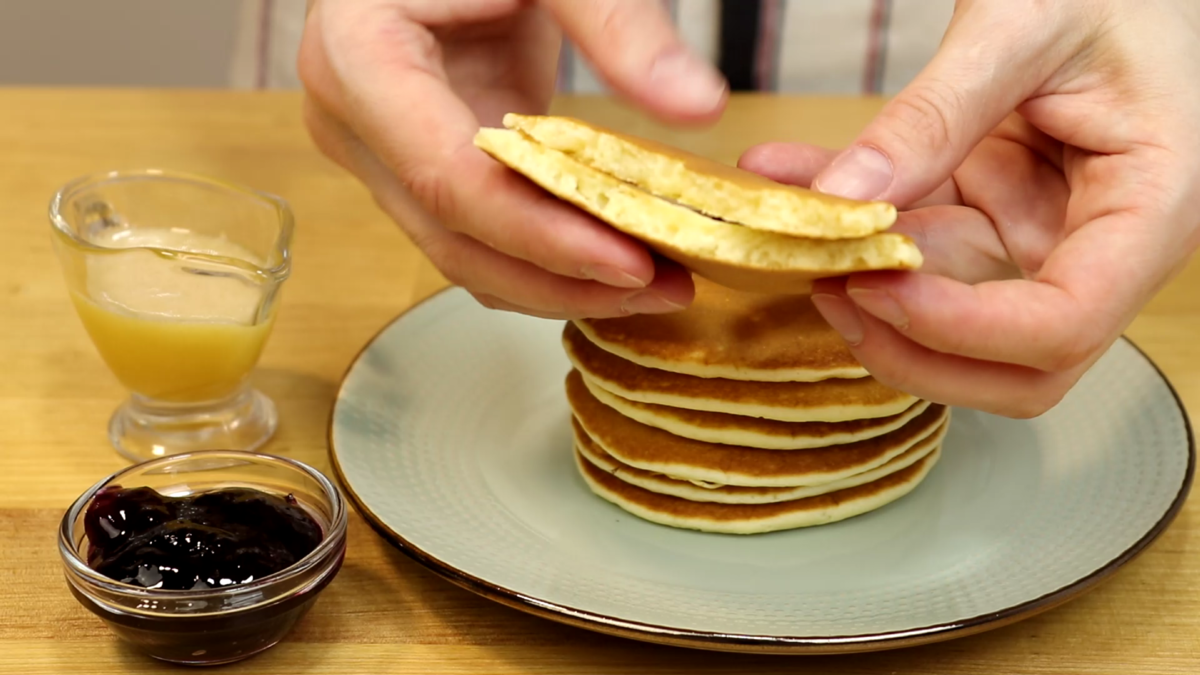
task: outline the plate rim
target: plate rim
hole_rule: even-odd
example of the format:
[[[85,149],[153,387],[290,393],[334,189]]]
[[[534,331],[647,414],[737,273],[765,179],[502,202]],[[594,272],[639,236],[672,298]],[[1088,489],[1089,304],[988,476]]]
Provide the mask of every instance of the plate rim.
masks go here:
[[[624,619],[549,601],[484,580],[430,554],[384,523],[351,486],[340,464],[334,438],[334,424],[350,374],[366,353],[385,333],[417,309],[463,289],[449,285],[417,301],[382,326],[355,354],[338,381],[326,428],[328,454],[339,484],[363,519],[384,540],[439,577],[487,599],[548,620],[619,637],[672,646],[728,652],[775,654],[837,654],[887,650],[929,644],[969,636],[1006,626],[1051,610],[1092,590],[1146,550],[1175,520],[1187,499],[1193,483],[1197,458],[1195,435],[1188,412],[1173,384],[1149,355],[1123,333],[1118,339],[1130,345],[1152,368],[1169,391],[1182,418],[1187,441],[1188,460],[1183,482],[1168,508],[1148,531],[1114,558],[1083,577],[1040,596],[998,611],[963,619],[902,630],[820,637],[727,633],[680,628]]]

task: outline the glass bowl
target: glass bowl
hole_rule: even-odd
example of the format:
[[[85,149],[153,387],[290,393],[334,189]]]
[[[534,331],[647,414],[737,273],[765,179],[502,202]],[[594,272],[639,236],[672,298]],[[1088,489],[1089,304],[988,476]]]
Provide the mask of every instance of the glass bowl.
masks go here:
[[[80,496],[64,514],[59,533],[59,547],[70,591],[83,606],[100,617],[116,635],[156,659],[186,665],[214,665],[237,661],[266,650],[280,641],[338,573],[345,553],[347,513],[345,503],[337,487],[319,471],[294,460],[249,452],[212,450],[169,456],[131,466],[100,481]],[[159,590],[118,582],[94,571],[86,563],[89,542],[84,530],[84,516],[96,493],[107,486],[150,487],[165,495],[180,496],[229,487],[255,488],[282,496],[291,494],[321,526],[324,537],[316,549],[290,567],[248,583],[205,590]]]

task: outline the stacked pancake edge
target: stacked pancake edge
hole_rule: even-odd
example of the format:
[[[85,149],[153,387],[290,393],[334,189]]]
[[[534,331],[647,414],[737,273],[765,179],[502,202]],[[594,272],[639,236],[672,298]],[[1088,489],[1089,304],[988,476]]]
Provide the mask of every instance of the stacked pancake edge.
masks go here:
[[[672,527],[731,534],[753,534],[833,523],[878,509],[912,492],[938,463],[951,411],[885,386],[869,376],[804,295],[773,296],[731,290],[697,278],[697,298],[691,307],[679,313],[568,322],[563,331],[563,346],[573,366],[564,384],[572,413],[575,462],[585,483],[596,495],[641,518]]]

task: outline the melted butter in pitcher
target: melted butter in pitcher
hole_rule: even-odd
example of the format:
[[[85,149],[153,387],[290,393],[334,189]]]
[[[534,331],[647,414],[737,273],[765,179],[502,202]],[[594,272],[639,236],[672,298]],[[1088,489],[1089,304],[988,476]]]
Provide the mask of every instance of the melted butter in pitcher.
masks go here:
[[[258,359],[273,322],[273,313],[256,322],[266,288],[242,275],[222,273],[220,263],[234,259],[261,266],[261,261],[245,248],[227,239],[167,228],[114,229],[98,232],[90,241],[103,248],[132,250],[88,256],[86,294],[74,293],[72,297],[87,330],[108,365],[127,388],[149,398],[166,402],[194,402],[220,399],[235,392]],[[212,256],[213,263],[198,261],[193,264],[142,249],[149,247]]]

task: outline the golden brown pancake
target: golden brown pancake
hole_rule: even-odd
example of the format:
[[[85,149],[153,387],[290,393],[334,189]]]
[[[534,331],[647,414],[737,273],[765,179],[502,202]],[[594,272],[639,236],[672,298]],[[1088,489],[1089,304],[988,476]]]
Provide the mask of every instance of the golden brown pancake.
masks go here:
[[[703,378],[644,367],[623,359],[592,344],[573,323],[566,323],[562,340],[569,359],[591,382],[625,399],[680,408],[717,412],[793,422],[827,421],[832,422],[891,416],[901,413],[918,401],[916,397],[888,387],[869,377],[850,379],[830,379],[817,382],[756,382],[717,378]]]
[[[556,150],[589,167],[637,186],[656,196],[672,200],[708,215],[755,229],[802,237],[833,239],[864,237],[888,229],[896,219],[896,207],[884,202],[861,202],[831,196],[775,182],[753,173],[704,158],[664,144],[623,134],[569,117],[506,114],[503,121],[505,127],[518,130],[543,146]]]
[[[704,411],[697,411],[631,401],[615,395],[584,379],[589,391],[601,402],[627,417],[678,436],[706,442],[775,450],[797,450],[843,444],[872,438],[902,427],[928,408],[929,401],[920,400],[902,413],[886,417],[838,422],[790,422]]]
[[[936,450],[908,467],[872,482],[830,493],[797,500],[766,504],[726,504],[692,501],[649,491],[626,482],[596,467],[576,452],[576,464],[582,477],[594,493],[633,514],[649,521],[674,527],[729,534],[753,534],[832,523],[877,509],[907,494],[921,482],[939,459],[940,450]]]
[[[907,425],[887,434],[849,444],[804,450],[777,451],[709,443],[683,438],[627,418],[599,401],[591,394],[576,370],[566,378],[566,391],[569,404],[582,429],[606,452],[625,464],[682,479],[722,485],[785,487],[817,485],[834,481],[881,466],[938,431],[950,413],[945,406],[933,405]]]
[[[939,447],[943,435],[937,434],[927,437],[908,450],[879,467],[836,481],[816,486],[781,487],[720,486],[678,479],[659,473],[647,471],[622,463],[607,453],[585,433],[576,419],[572,421],[576,449],[584,458],[602,470],[624,481],[650,491],[695,501],[735,504],[763,504],[800,499],[836,491],[868,483],[910,466]]]
[[[833,330],[814,307],[809,296],[756,294],[729,289],[700,278],[695,278],[695,300],[686,310],[665,314],[637,314],[620,318],[575,320],[575,324],[592,343],[620,357],[643,366],[700,377],[779,382],[798,381],[809,382],[832,378],[857,378],[869,375],[849,350],[844,340]]]
[[[581,164],[563,153],[543,146],[516,131],[484,128],[475,135],[475,145],[557,197],[571,203],[694,272],[728,287],[768,293],[809,293],[812,280],[871,270],[910,270],[919,268],[923,261],[920,251],[909,237],[894,233],[881,233],[853,239],[806,239],[757,230],[708,217],[691,209],[654,196],[619,179]]]

